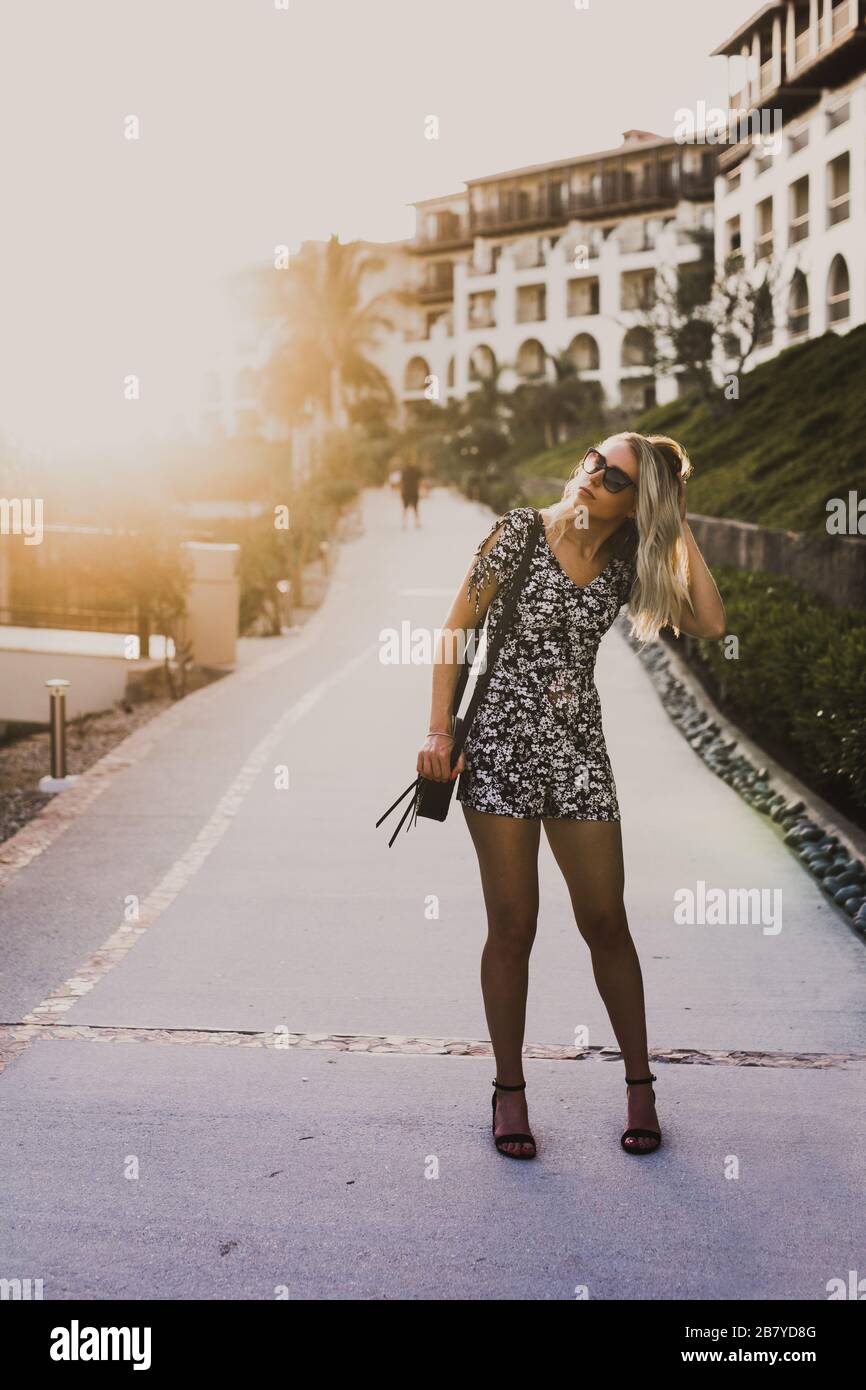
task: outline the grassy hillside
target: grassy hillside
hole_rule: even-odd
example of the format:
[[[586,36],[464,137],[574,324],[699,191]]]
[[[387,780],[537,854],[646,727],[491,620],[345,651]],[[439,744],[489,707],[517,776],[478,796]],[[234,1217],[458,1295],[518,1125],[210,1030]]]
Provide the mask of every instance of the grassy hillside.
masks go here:
[[[688,505],[691,512],[723,516],[776,527],[808,531],[825,530],[827,498],[846,497],[849,489],[866,492],[866,325],[840,337],[832,333],[789,349],[741,378],[739,400],[719,400],[716,413],[693,395],[644,413],[632,426],[643,433],[666,433],[683,442],[693,460],[695,472],[688,486]],[[578,440],[523,461],[517,472],[520,477],[567,477],[589,441]],[[545,505],[556,493],[541,487],[535,505]]]

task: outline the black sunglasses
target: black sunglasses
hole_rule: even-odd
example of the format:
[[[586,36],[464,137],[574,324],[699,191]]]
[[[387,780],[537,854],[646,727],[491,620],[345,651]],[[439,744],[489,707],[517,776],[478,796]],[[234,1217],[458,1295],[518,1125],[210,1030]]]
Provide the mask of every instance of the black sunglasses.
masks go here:
[[[610,493],[617,493],[634,484],[633,480],[619,467],[610,465],[598,449],[590,448],[586,453],[581,465],[582,469],[589,474],[594,474],[600,471],[603,473],[602,484]]]

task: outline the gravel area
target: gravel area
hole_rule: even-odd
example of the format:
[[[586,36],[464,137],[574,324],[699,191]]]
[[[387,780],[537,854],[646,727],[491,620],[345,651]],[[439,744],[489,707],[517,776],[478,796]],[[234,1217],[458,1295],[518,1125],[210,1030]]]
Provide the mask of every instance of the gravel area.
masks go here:
[[[53,795],[38,791],[39,779],[50,772],[50,734],[47,728],[39,731],[11,730],[0,744],[0,843],[8,839],[37,814]],[[70,774],[81,774],[137,729],[174,703],[168,695],[156,695],[149,699],[132,704],[125,702],[108,711],[83,716],[66,724],[67,770]],[[187,693],[210,681],[213,677],[195,672],[188,682]]]

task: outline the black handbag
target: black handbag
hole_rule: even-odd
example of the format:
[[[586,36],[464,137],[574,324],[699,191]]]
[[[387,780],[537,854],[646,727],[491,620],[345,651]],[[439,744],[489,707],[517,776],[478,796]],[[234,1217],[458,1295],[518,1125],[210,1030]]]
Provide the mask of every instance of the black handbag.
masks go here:
[[[458,760],[477,709],[482,699],[507,631],[513,619],[517,601],[527,575],[532,555],[543,523],[540,512],[534,508],[534,519],[519,565],[504,591],[506,596],[493,641],[489,641],[484,671],[479,674],[466,714],[461,717],[458,711],[473,663],[478,640],[483,624],[474,629],[473,660],[463,659],[454,694],[452,713],[454,739],[452,745],[450,764],[452,771]],[[457,779],[450,777],[447,782],[431,780],[418,773],[416,778],[376,822],[376,829],[406,797],[413,794],[389,842],[390,849],[408,816],[407,832],[419,816],[441,821],[446,818]]]

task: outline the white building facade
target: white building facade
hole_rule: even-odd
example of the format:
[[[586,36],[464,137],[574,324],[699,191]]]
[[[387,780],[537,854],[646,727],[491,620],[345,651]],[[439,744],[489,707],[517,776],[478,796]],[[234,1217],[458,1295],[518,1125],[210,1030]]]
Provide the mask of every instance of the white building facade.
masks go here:
[[[714,52],[729,57],[731,111],[742,113],[739,134],[721,151],[715,189],[715,255],[717,266],[741,264],[756,284],[773,268],[773,316],[747,364],[750,368],[794,343],[832,331],[843,332],[866,321],[866,56],[864,0],[785,0],[765,6]],[[761,140],[748,139],[747,131],[764,131]]]
[[[414,243],[416,309],[405,332],[397,391],[402,402],[464,398],[498,365],[502,390],[555,375],[550,357],[567,350],[584,380],[599,382],[609,403],[638,409],[677,395],[677,377],[654,375],[651,335],[645,320],[660,276],[700,259],[701,251],[693,232],[713,233],[713,187],[717,150],[684,146],[645,131],[629,131],[615,150],[470,181],[464,193],[416,204],[417,228]]]

